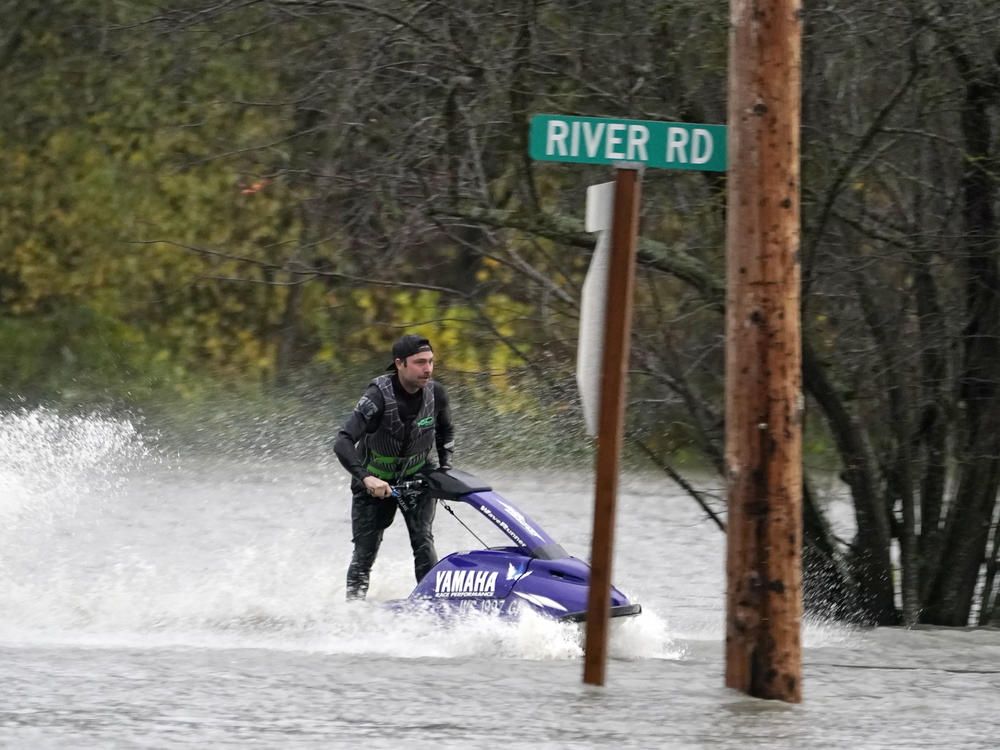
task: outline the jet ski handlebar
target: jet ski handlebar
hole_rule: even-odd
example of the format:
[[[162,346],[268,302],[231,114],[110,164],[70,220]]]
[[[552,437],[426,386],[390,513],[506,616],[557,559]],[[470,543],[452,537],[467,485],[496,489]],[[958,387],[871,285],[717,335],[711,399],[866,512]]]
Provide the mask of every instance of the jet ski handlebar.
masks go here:
[[[426,489],[427,483],[422,479],[415,479],[413,480],[401,481],[391,486],[391,497],[401,497],[419,493]]]
[[[421,478],[397,482],[395,485],[391,485],[391,490],[390,497],[395,499],[399,508],[405,512],[411,511],[415,508],[418,501],[424,494],[427,488],[427,483]]]

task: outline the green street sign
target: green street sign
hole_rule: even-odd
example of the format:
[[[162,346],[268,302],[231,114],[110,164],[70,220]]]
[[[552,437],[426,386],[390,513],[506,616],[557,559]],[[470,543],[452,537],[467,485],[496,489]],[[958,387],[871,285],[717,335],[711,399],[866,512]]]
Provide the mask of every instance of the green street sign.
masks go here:
[[[651,168],[715,171],[726,171],[726,126],[714,125],[549,115],[539,114],[531,119],[529,153],[533,160],[601,164],[628,162],[640,163]]]

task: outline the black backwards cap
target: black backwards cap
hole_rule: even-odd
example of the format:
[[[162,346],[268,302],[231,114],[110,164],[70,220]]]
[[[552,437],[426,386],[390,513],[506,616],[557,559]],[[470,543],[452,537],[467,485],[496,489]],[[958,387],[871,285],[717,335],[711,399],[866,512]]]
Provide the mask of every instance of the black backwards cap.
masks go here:
[[[433,351],[428,339],[419,335],[413,334],[406,334],[393,344],[392,350],[393,360],[386,369],[389,371],[395,371],[395,361],[398,359],[405,362],[406,358],[420,352],[429,351]]]

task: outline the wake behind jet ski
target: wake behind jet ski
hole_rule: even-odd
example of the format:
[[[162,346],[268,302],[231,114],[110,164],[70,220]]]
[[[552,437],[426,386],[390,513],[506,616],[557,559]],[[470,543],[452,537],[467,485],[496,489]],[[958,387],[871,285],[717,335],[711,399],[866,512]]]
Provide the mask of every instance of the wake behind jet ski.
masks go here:
[[[429,609],[447,615],[474,611],[514,618],[527,609],[558,620],[579,622],[586,618],[591,567],[584,562],[571,556],[538,525],[483,481],[465,472],[449,469],[432,471],[396,489],[402,503],[410,493],[423,492],[439,500],[461,502],[475,509],[504,533],[512,543],[508,546],[456,552],[444,557],[419,583],[407,599],[391,602],[390,606],[401,609],[413,607]],[[610,616],[617,617],[637,615],[641,607],[612,586]]]

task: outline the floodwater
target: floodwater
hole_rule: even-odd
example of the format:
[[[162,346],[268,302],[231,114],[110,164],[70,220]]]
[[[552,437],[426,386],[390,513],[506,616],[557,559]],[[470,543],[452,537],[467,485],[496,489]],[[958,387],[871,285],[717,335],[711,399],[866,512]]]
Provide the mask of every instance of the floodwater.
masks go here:
[[[407,595],[414,582],[405,531],[400,521],[387,531],[368,602],[346,604],[343,579],[350,552],[348,480],[336,461],[163,456],[147,445],[129,422],[95,417],[72,419],[43,410],[0,415],[0,748],[275,748],[461,748],[511,745],[544,748],[807,748],[995,748],[1000,746],[1000,632],[995,629],[855,629],[820,620],[804,623],[804,702],[798,706],[750,698],[723,687],[724,539],[693,502],[667,481],[653,475],[625,475],[619,497],[614,582],[644,607],[643,615],[615,625],[605,687],[584,686],[579,629],[530,617],[513,624],[478,618],[450,628],[418,616],[387,612],[378,603]],[[588,557],[592,504],[591,476],[463,466],[485,478],[576,556]],[[440,554],[479,544],[441,507],[435,529]]]

